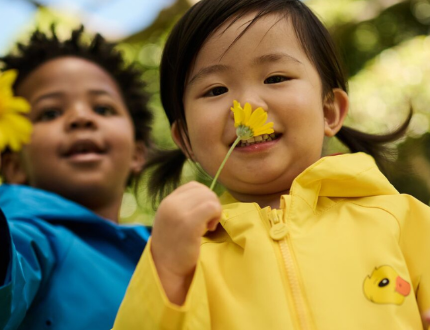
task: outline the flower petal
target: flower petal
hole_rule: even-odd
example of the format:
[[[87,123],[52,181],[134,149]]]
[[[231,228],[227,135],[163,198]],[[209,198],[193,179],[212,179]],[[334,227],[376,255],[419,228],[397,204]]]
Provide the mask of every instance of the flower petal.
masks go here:
[[[14,97],[12,98],[7,99],[2,103],[2,107],[4,107],[4,111],[7,112],[12,112],[29,113],[31,108],[30,104],[24,98],[20,97]]]
[[[250,104],[249,103],[245,103],[243,110],[244,110],[244,120],[243,124],[248,126],[249,121],[251,116],[252,110],[252,108]]]
[[[261,108],[257,108],[252,114],[248,124],[254,129],[259,127],[260,126],[264,125],[267,120],[267,113]]]
[[[32,131],[32,126],[29,120],[21,115],[15,114],[7,114],[2,116],[1,121],[0,129],[3,136],[3,145],[1,149],[2,151],[7,144],[14,151],[20,151],[22,144],[29,143]]]
[[[238,127],[242,122],[243,115],[243,111],[241,107],[240,108],[240,103],[238,103],[235,99],[233,102],[234,106],[230,109],[234,112],[235,127]]]
[[[269,134],[274,133],[273,126],[273,122],[272,122],[265,124],[265,125],[258,128],[254,130],[254,136],[262,135],[265,134]]]
[[[7,141],[6,140],[6,136],[4,132],[2,130],[0,125],[0,151],[4,150],[6,146]]]
[[[12,92],[13,83],[14,83],[16,79],[18,74],[17,70],[7,70],[0,75],[0,95],[4,96],[5,95],[10,96]]]
[[[30,140],[32,129],[31,122],[21,114],[29,112],[31,108],[29,103],[22,97],[15,97],[13,93],[13,84],[17,77],[18,72],[15,70],[8,70],[0,75],[0,153],[5,147],[9,146],[14,151],[18,151],[21,147],[23,143],[28,143]]]

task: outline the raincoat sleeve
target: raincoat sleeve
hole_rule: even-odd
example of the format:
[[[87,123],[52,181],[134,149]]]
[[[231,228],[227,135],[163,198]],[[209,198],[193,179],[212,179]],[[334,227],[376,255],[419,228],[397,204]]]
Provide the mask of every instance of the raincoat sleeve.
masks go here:
[[[210,319],[205,282],[201,265],[197,265],[193,280],[185,302],[183,306],[177,306],[169,301],[164,291],[155,267],[150,250],[151,243],[150,239],[138,264],[116,318],[114,325],[113,330],[133,330],[148,329],[171,330],[193,329],[206,330],[210,330]]]
[[[410,196],[406,196],[409,200],[409,205],[406,209],[405,219],[401,220],[400,245],[407,263],[416,297],[421,314],[430,309],[430,208],[426,205],[416,200]]]
[[[8,222],[0,209],[0,329],[8,330],[17,329],[24,318],[26,313],[37,293],[41,285],[43,285],[43,279],[48,277],[54,265],[55,258],[47,238],[37,228],[26,223],[16,222]]]

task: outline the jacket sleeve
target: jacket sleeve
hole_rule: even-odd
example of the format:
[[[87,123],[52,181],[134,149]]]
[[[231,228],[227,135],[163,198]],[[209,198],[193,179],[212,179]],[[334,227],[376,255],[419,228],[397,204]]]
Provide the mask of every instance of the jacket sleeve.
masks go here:
[[[56,259],[46,236],[36,227],[28,223],[17,221],[8,222],[0,209],[0,311],[0,329],[10,330],[18,328],[25,316],[27,311],[41,286],[49,276],[53,268]]]
[[[137,330],[144,329],[177,330],[193,329],[206,330],[210,330],[210,318],[204,277],[201,264],[198,264],[185,302],[183,306],[177,306],[169,301],[164,291],[155,267],[150,250],[151,240],[150,239],[132,278],[123,301],[121,305],[115,321],[113,330]]]
[[[406,216],[401,224],[400,241],[400,245],[407,263],[412,282],[415,290],[416,297],[421,314],[430,309],[430,208],[426,205],[416,200],[412,197],[408,195],[409,205],[407,209]]]

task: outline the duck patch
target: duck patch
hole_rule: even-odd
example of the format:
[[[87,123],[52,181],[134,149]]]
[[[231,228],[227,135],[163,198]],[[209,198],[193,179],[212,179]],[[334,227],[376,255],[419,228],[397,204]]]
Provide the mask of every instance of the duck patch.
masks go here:
[[[377,304],[392,304],[401,305],[409,294],[411,290],[411,286],[410,283],[400,277],[396,271],[391,266],[385,265],[374,269],[371,275],[368,275],[365,279],[363,285],[364,294],[368,300]]]

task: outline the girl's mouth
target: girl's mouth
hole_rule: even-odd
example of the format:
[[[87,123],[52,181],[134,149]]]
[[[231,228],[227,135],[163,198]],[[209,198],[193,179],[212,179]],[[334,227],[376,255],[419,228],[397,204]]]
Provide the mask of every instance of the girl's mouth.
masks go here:
[[[275,140],[279,138],[281,134],[275,133],[271,133],[273,134],[265,134],[254,137],[247,140],[243,140],[238,143],[236,147],[237,148],[245,147],[257,144],[268,142]]]

